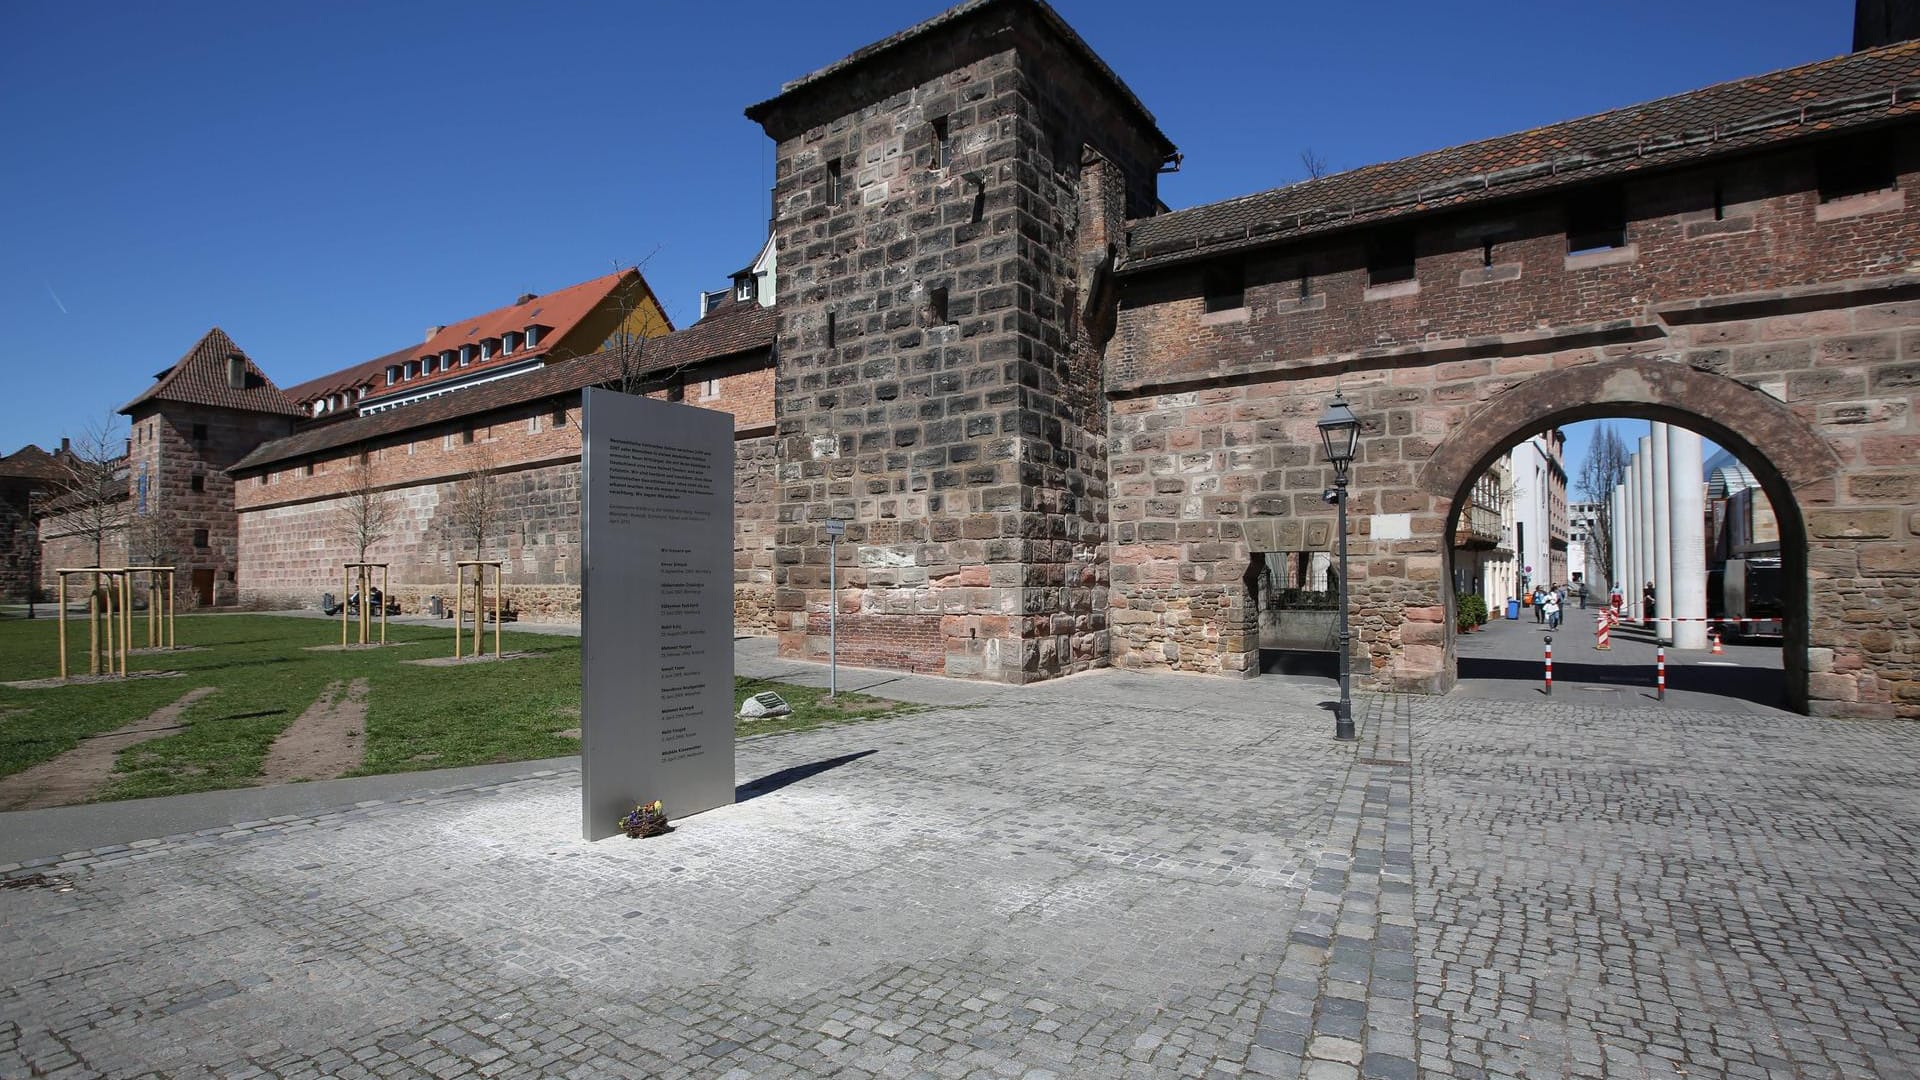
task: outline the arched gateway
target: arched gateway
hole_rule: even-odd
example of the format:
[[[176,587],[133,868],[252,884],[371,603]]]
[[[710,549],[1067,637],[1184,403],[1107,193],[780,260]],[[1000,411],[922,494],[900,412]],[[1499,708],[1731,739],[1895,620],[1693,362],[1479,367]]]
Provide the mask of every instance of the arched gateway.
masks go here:
[[[1535,374],[1485,403],[1453,432],[1419,471],[1418,484],[1432,498],[1442,524],[1441,538],[1452,537],[1476,477],[1530,433],[1584,420],[1621,416],[1668,422],[1697,431],[1730,450],[1752,469],[1774,508],[1780,530],[1786,623],[1784,649],[1789,704],[1805,712],[1808,706],[1810,595],[1807,570],[1808,546],[1801,498],[1831,502],[1832,482],[1842,463],[1830,444],[1782,402],[1751,385],[1669,359],[1638,357],[1596,361]],[[1442,575],[1444,598],[1441,638],[1446,642],[1441,675],[1452,670],[1455,597],[1451,575]]]
[[[1364,424],[1351,487],[1353,628],[1362,683],[1437,693],[1452,685],[1447,528],[1463,483],[1509,441],[1546,423],[1621,412],[1675,420],[1735,449],[1766,476],[1814,588],[1789,649],[1796,691],[1812,712],[1920,716],[1920,420],[1920,205],[1906,195],[1920,179],[1920,43],[1888,46],[1620,110],[1167,213],[1155,177],[1180,156],[1142,101],[1044,4],[996,0],[959,7],[799,80],[748,111],[776,141],[773,233],[781,281],[771,613],[785,655],[824,655],[832,610],[842,657],[865,664],[1024,683],[1098,666],[1240,675],[1259,669],[1259,594],[1325,592],[1334,533],[1315,421],[1339,388]],[[826,523],[845,523],[830,573]]]

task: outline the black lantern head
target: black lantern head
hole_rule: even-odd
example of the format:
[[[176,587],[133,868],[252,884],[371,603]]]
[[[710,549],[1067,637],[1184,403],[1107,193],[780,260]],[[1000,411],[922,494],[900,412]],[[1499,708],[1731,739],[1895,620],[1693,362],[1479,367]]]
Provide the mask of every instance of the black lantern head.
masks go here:
[[[1349,466],[1354,459],[1360,423],[1337,390],[1335,396],[1317,423],[1329,461],[1334,467],[1337,482],[1343,486],[1346,482]]]

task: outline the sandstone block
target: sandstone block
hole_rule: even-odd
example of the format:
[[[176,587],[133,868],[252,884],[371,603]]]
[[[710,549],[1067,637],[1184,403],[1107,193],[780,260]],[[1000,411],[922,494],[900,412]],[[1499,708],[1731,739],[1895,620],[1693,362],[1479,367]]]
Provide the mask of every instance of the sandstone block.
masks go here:
[[[1869,543],[1860,547],[1859,562],[1861,575],[1920,575],[1920,543]]]
[[[1809,697],[1826,701],[1855,702],[1859,701],[1859,692],[1858,681],[1853,676],[1828,672],[1809,673]]]
[[[1892,537],[1898,522],[1897,511],[1890,509],[1855,509],[1849,510],[1828,509],[1811,511],[1807,516],[1808,527],[1812,536],[1823,539],[1871,539]]]

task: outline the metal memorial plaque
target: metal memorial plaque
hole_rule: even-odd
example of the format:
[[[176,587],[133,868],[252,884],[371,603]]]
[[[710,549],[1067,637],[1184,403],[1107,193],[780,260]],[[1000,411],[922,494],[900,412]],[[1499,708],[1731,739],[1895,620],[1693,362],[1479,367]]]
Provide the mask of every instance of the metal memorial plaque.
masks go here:
[[[659,799],[674,820],[734,802],[733,631],[733,419],[726,413],[590,388],[584,392],[582,476],[582,804],[584,837],[591,841],[616,834],[620,817],[638,803]]]

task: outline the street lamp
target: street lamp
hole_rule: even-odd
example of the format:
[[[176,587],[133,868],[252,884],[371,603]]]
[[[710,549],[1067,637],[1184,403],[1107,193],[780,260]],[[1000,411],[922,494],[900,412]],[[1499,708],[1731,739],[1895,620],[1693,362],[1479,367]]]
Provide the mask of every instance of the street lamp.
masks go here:
[[[1338,505],[1339,569],[1339,597],[1340,699],[1336,712],[1336,740],[1353,740],[1355,735],[1350,692],[1350,651],[1347,521],[1347,491],[1349,468],[1354,458],[1360,423],[1337,390],[1334,398],[1317,423],[1328,459],[1335,472],[1335,486],[1323,492],[1323,499]]]

